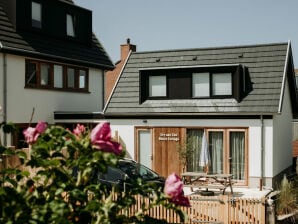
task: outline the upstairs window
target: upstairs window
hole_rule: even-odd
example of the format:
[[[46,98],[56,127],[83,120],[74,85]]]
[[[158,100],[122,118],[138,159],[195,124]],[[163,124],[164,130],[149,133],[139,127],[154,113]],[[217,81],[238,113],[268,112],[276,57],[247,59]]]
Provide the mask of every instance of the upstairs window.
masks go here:
[[[30,88],[49,89],[56,90],[69,91],[84,92],[88,92],[88,70],[80,67],[70,67],[66,65],[57,64],[46,62],[37,61],[31,60],[26,60],[25,87]]]
[[[166,76],[150,76],[149,79],[149,97],[165,97],[166,95]]]
[[[233,95],[232,94],[232,74],[230,73],[216,73],[212,74],[212,95],[217,96]]]
[[[59,65],[54,65],[54,86],[52,87],[57,88],[63,88],[63,66]]]
[[[209,73],[193,73],[192,78],[192,87],[193,97],[209,97],[210,93],[210,84]]]
[[[32,27],[39,28],[43,27],[42,26],[42,5],[39,3],[32,1],[31,6],[31,15],[32,23]]]
[[[74,88],[75,86],[75,69],[71,68],[67,68],[67,88]]]
[[[71,14],[66,14],[66,30],[67,36],[74,37],[75,37],[75,16]]]
[[[232,95],[232,73],[211,73],[204,72],[200,73],[193,73],[192,76],[192,87],[193,97],[196,98],[212,97],[217,96],[228,96]]]
[[[87,77],[86,70],[79,70],[79,89],[85,89],[86,87],[86,83]]]

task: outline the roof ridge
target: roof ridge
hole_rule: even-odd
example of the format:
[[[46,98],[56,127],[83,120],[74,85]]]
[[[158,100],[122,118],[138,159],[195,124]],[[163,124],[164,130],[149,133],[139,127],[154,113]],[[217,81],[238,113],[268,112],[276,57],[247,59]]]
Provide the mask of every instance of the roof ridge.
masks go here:
[[[192,51],[197,50],[209,50],[224,49],[228,49],[247,48],[262,47],[271,46],[288,45],[288,42],[275,42],[277,43],[273,43],[255,44],[235,45],[227,46],[219,46],[211,47],[193,48],[188,48],[172,49],[154,50],[143,51],[133,52],[131,53],[136,54],[155,53],[172,52]]]

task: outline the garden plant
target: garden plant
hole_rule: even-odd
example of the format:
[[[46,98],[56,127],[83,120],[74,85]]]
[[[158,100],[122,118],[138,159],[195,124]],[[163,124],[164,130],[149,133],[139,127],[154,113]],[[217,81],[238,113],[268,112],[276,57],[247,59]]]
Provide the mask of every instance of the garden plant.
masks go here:
[[[95,169],[105,173],[108,166],[116,166],[119,160],[124,158],[125,152],[120,144],[112,139],[109,123],[104,122],[99,124],[94,128],[90,130],[84,126],[78,124],[74,130],[69,130],[61,126],[53,125],[49,126],[44,122],[40,122],[34,127],[28,127],[24,132],[25,140],[29,145],[30,152],[28,156],[22,149],[11,149],[0,144],[1,173],[0,182],[0,223],[13,224],[25,223],[34,224],[46,223],[50,224],[85,223],[83,224],[94,223],[102,224],[109,223],[166,223],[166,221],[155,217],[150,217],[149,209],[158,206],[162,206],[178,214],[182,222],[187,218],[179,206],[190,206],[189,200],[183,194],[183,184],[179,177],[175,174],[170,175],[167,179],[163,190],[152,184],[143,183],[140,178],[133,183],[133,187],[123,192],[115,188],[111,189],[102,184],[92,181]],[[6,167],[2,164],[6,157],[17,155],[21,163],[21,167]],[[147,198],[151,203],[143,203],[138,211],[132,214],[127,211],[136,203],[135,195]],[[14,130],[13,125],[1,124],[2,133],[7,134]],[[76,175],[73,174],[76,169]]]

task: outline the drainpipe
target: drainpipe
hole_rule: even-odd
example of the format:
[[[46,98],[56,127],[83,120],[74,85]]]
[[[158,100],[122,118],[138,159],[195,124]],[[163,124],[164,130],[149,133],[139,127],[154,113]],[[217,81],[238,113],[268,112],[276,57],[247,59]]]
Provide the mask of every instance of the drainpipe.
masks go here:
[[[264,124],[263,115],[260,115],[261,129],[261,162],[260,160],[261,172],[260,177],[259,190],[262,191],[263,187],[264,171]]]
[[[3,99],[2,112],[3,122],[6,122],[7,120],[7,60],[6,53],[3,53]],[[4,134],[3,139],[3,145],[7,145],[7,138],[6,134]],[[3,49],[3,46],[1,41],[0,44],[0,50]]]

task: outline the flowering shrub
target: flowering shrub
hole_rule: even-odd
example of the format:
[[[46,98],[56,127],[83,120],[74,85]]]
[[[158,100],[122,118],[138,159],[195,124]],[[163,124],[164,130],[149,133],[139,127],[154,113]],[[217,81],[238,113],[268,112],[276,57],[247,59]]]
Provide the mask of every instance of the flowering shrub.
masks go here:
[[[151,207],[162,206],[178,213],[183,223],[185,216],[178,205],[189,206],[189,200],[183,196],[182,183],[179,177],[173,174],[168,177],[163,190],[151,184],[143,183],[140,179],[135,181],[134,188],[121,192],[114,188],[110,190],[105,185],[93,182],[94,170],[106,172],[108,166],[116,166],[119,159],[123,158],[125,153],[120,144],[111,139],[111,131],[108,123],[100,123],[90,131],[83,125],[79,125],[72,131],[59,126],[48,126],[43,122],[39,122],[35,128],[30,127],[24,131],[26,141],[30,144],[31,154],[30,159],[26,159],[26,154],[21,150],[13,151],[1,146],[1,155],[8,155],[17,154],[25,168],[35,170],[34,174],[25,170],[5,168],[1,170],[3,175],[0,179],[0,223],[28,223],[32,224],[51,223],[65,224],[70,223],[98,223],[102,224],[109,223],[166,223],[166,221],[153,218],[146,213]],[[135,195],[142,195],[150,200],[150,204],[142,204],[140,210],[131,215],[126,215],[130,207],[136,203]],[[73,174],[76,169],[76,175]]]

